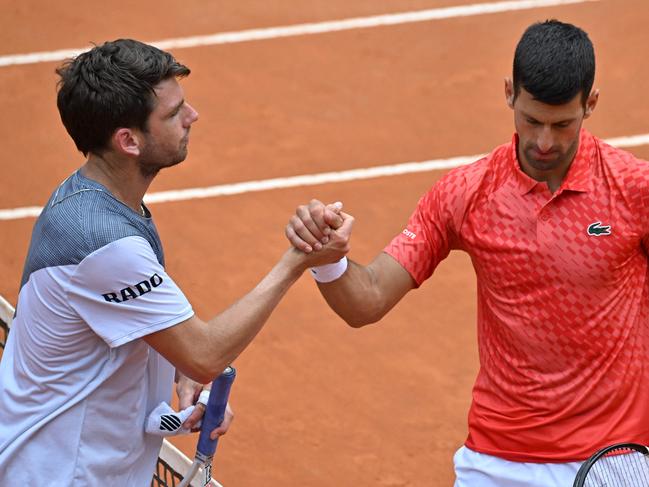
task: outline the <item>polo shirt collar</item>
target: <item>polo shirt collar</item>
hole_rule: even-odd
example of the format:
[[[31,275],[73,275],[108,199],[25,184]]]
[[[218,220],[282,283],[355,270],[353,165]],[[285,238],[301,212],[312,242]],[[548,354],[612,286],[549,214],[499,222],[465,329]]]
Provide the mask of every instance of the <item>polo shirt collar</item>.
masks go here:
[[[587,131],[582,128],[580,132],[579,148],[567,173],[557,193],[567,190],[581,192],[587,192],[591,187],[591,172],[592,162],[595,156],[596,150],[596,145],[594,137]],[[521,170],[517,155],[518,139],[518,135],[516,132],[513,136],[509,154],[509,157],[515,182],[519,190],[521,195],[529,193],[539,182],[527,175]]]

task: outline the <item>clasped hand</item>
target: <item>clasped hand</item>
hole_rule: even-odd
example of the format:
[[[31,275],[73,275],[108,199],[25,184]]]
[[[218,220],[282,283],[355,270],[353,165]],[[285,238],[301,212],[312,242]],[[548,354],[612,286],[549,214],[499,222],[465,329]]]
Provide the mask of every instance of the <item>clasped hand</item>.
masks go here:
[[[342,211],[343,204],[339,202],[327,205],[314,199],[307,205],[297,206],[296,213],[290,219],[285,230],[285,234],[292,246],[307,255],[308,264],[310,267],[327,264],[338,261],[350,251],[350,240],[354,217]]]

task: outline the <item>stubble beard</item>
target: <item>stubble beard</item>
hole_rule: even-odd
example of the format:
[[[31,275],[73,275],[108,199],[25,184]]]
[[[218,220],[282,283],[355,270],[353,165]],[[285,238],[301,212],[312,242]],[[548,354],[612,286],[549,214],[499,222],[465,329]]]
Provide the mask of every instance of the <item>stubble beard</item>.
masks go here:
[[[556,157],[552,159],[542,160],[536,159],[532,154],[536,146],[532,144],[526,146],[523,152],[524,152],[527,163],[534,169],[538,171],[550,171],[570,165],[576,154],[578,147],[579,141],[578,137],[569,147],[566,152],[558,152]]]
[[[146,178],[154,178],[162,169],[172,167],[180,163],[186,159],[187,155],[187,145],[183,145],[173,157],[169,158],[163,154],[161,150],[151,149],[148,143],[144,148],[138,162],[140,173]]]

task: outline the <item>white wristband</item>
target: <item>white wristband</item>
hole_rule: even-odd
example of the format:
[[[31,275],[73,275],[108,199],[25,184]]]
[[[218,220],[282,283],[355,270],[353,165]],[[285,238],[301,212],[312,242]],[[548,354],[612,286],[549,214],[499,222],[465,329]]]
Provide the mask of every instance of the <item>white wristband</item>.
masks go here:
[[[347,258],[344,257],[335,263],[310,268],[311,274],[316,281],[324,283],[331,282],[341,277],[347,269],[348,263]]]
[[[207,405],[210,393],[210,391],[208,390],[202,390],[196,403],[200,403],[207,407]]]

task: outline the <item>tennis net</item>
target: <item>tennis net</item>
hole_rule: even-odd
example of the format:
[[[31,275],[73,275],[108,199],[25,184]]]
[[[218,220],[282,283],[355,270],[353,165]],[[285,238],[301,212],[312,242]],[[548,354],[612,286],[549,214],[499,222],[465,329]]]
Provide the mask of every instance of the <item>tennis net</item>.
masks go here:
[[[164,440],[150,487],[177,487],[182,480],[182,475],[190,470],[192,461],[172,444],[166,440]],[[0,360],[9,332],[14,314],[14,308],[4,297],[0,296]],[[200,479],[204,479],[204,475],[201,469],[190,484],[193,487],[203,487],[203,483]],[[208,485],[211,487],[223,487],[213,479]]]

